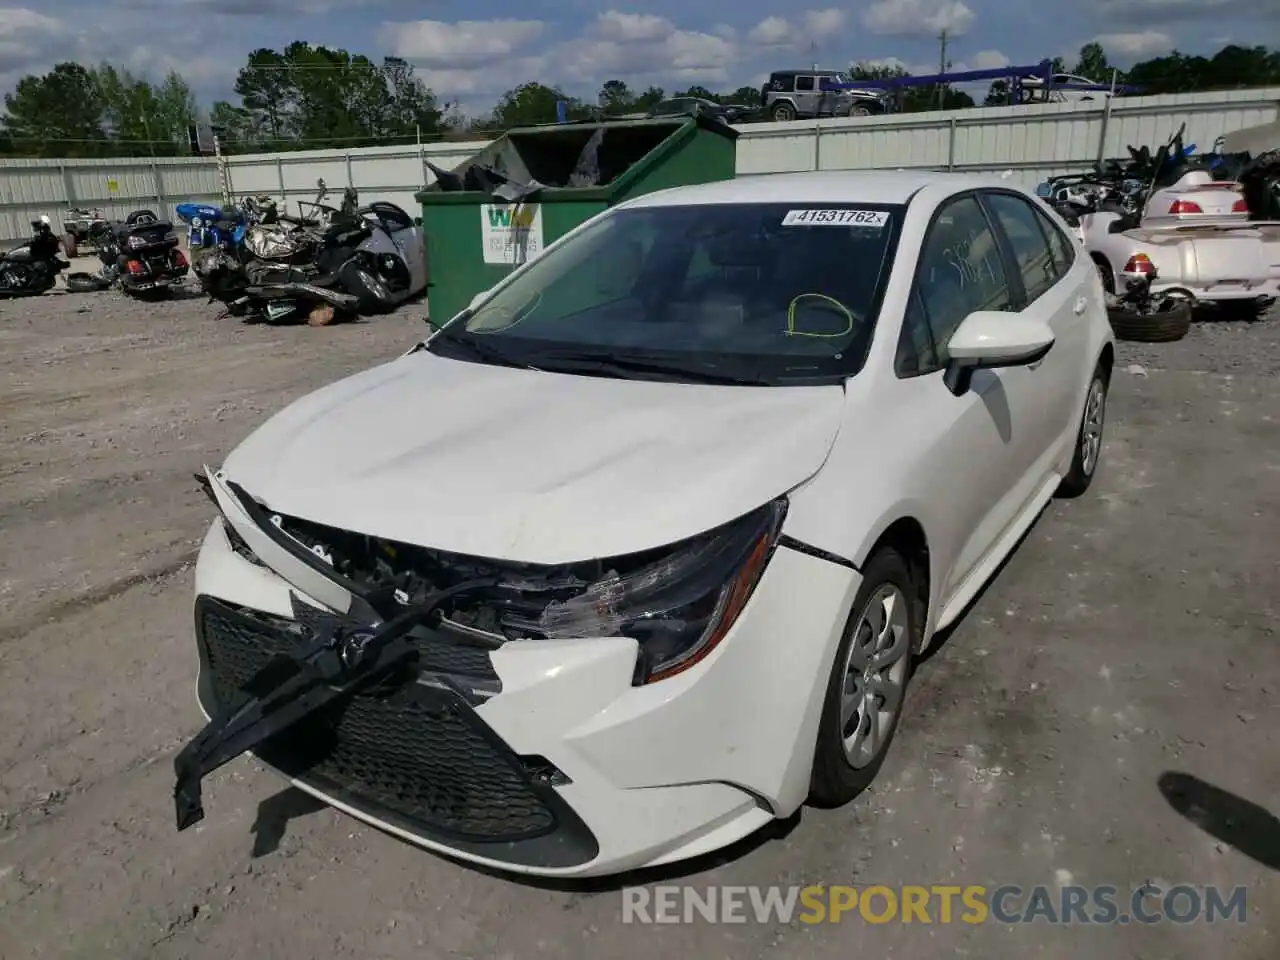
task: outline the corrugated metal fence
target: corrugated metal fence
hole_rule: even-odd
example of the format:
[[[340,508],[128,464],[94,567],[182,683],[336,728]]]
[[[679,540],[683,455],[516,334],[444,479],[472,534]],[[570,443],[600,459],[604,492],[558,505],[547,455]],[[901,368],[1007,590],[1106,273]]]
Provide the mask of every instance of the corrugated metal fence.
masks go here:
[[[1206,152],[1226,133],[1280,119],[1280,86],[1249,90],[1114,99],[1109,110],[1103,101],[1004,107],[866,118],[759,124],[744,127],[737,154],[738,175],[825,169],[908,168],[997,173],[1010,168],[1021,181],[1033,184],[1051,175],[1090,168],[1098,159],[1127,156],[1127,146],[1150,146],[1153,151],[1185,121],[1184,144]]]
[[[1020,181],[1033,183],[1053,174],[1089,168],[1098,158],[1125,156],[1127,145],[1156,147],[1185,121],[1184,143],[1208,151],[1218,136],[1280,119],[1280,86],[1248,90],[1115,99],[1109,110],[1104,101],[977,109],[880,117],[744,125],[738,145],[736,170],[742,175],[824,169],[907,168],[986,172],[1013,170]],[[187,199],[216,201],[220,192],[218,169],[211,159],[0,160],[0,238],[25,237],[31,220],[45,213],[57,224],[68,206],[100,207],[115,218],[141,206],[154,206],[173,216],[173,204]],[[225,159],[227,178],[233,195],[270,195],[292,207],[315,198],[318,178],[324,178],[335,205],[344,187],[354,185],[365,199],[384,199],[412,209],[414,192],[433,180],[427,162],[448,170],[483,149],[484,141],[238,156]]]
[[[107,218],[122,218],[135,209],[148,208],[173,218],[173,205],[189,200],[217,201],[220,195],[216,163],[202,159],[28,159],[0,158],[0,237],[11,241],[29,236],[31,221],[47,214],[58,232],[69,207],[100,208]]]

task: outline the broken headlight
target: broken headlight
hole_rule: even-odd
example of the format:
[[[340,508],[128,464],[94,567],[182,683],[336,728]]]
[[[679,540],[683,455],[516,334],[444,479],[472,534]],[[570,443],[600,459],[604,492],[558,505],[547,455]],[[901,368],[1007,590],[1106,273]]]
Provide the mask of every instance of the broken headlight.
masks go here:
[[[713,651],[736,621],[750,597],[772,554],[787,507],[781,498],[719,528],[670,547],[654,559],[639,564],[620,574],[614,569],[570,598],[550,602],[537,617],[507,616],[503,624],[551,638],[581,638],[624,635],[636,639],[640,647],[634,683],[642,684],[668,678],[693,666]]]

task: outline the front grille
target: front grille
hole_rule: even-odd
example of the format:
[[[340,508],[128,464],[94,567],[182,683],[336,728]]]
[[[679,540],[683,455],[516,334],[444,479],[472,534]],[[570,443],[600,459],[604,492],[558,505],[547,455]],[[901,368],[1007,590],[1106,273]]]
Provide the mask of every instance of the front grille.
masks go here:
[[[254,749],[270,765],[360,809],[421,834],[449,842],[482,843],[527,841],[554,832],[565,811],[575,821],[551,788],[532,783],[522,762],[479,718],[461,694],[418,682],[403,682],[390,691],[382,689],[359,693],[308,717]],[[250,612],[208,597],[197,600],[197,632],[216,705],[223,704],[276,654],[288,653],[309,641],[311,631],[296,623],[291,633],[283,628],[290,623]]]

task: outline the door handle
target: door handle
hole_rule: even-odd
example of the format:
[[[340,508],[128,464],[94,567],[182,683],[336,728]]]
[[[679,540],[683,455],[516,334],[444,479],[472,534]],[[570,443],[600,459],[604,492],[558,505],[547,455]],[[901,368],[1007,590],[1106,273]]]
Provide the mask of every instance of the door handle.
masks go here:
[[[1081,296],[1075,302],[1073,310],[1076,315],[1081,315],[1088,309],[1088,300],[1085,296]]]

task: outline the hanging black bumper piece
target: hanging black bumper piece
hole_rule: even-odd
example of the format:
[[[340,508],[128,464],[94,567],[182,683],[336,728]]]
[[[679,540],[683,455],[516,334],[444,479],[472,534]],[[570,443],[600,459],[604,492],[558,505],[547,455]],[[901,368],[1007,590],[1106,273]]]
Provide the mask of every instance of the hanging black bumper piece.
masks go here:
[[[201,794],[202,779],[218,768],[336,700],[411,667],[419,652],[409,633],[432,618],[443,603],[462,594],[490,591],[500,586],[496,577],[467,581],[437,592],[431,598],[374,628],[328,623],[318,628],[315,639],[295,656],[277,655],[251,677],[174,759],[176,779],[174,794],[177,828],[181,832],[204,818]]]

